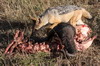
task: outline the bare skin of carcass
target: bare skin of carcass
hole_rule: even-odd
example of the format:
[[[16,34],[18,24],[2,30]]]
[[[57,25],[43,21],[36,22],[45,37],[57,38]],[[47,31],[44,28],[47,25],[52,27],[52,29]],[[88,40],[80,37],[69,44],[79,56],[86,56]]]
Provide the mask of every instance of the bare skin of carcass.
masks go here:
[[[95,36],[91,38],[89,36],[92,32],[92,30],[87,26],[89,25],[78,25],[80,26],[76,26],[76,33],[75,40],[74,41],[76,45],[76,49],[79,51],[83,51],[90,47],[93,42],[93,40],[98,36]]]
[[[31,44],[33,43],[29,41],[28,43],[27,40],[24,39],[24,32],[22,32],[18,30],[17,30],[14,37],[14,40],[9,44],[4,53],[6,54],[11,53],[13,52],[15,48],[18,50],[20,50],[22,53],[23,51],[29,53],[44,52],[50,52],[51,50],[50,45],[49,47],[49,43],[43,42],[44,43],[39,43]],[[74,42],[75,42],[76,48],[78,51],[84,51],[88,48],[90,47],[93,42],[93,40],[98,36],[91,37],[93,38],[88,38],[89,36],[92,32],[92,30],[86,25],[78,25],[80,26],[76,26],[76,34]],[[59,50],[60,50],[64,48],[64,46],[59,43],[61,42],[58,41],[53,44],[54,45],[55,45],[58,51]]]

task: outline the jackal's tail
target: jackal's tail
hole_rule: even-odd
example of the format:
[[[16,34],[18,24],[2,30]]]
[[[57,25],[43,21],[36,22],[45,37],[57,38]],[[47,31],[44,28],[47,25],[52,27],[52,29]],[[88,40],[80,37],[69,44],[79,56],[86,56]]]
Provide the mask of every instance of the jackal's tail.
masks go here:
[[[87,17],[85,18],[91,19],[92,17],[90,13],[83,8],[82,11],[83,12],[82,16]]]

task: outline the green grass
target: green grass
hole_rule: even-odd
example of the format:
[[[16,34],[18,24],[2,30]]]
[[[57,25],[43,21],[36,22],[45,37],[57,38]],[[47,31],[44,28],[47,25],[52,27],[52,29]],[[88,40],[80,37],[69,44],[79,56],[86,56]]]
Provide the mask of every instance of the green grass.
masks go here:
[[[29,66],[33,65],[37,66],[46,64],[49,65],[54,65],[54,63],[55,59],[48,59],[44,57],[49,56],[48,54],[44,53],[28,54],[24,54],[26,53],[21,54],[17,53],[15,55],[11,55],[1,56],[0,61],[1,66],[2,65],[9,66],[16,66],[14,65],[21,66]]]
[[[0,66],[64,66],[62,65],[69,66],[99,66],[100,64],[100,31],[100,2],[97,2],[100,0],[0,0]],[[37,18],[39,15],[43,13],[43,11],[49,7],[55,6],[59,6],[60,5],[77,5],[83,7],[89,11],[93,17],[91,20],[86,20],[85,18],[84,22],[86,22],[92,29],[94,34],[98,34],[98,36],[96,40],[95,40],[93,44],[90,48],[83,52],[79,52],[76,57],[74,57],[67,59],[62,59],[59,57],[55,58],[51,58],[48,56],[50,56],[50,54],[44,53],[30,54],[15,52],[14,54],[8,55],[3,55],[4,51],[7,46],[11,41],[16,30],[19,29],[25,31],[25,35],[28,36],[30,36],[32,29],[31,30],[32,25],[32,21],[29,16],[30,15]],[[47,57],[49,57],[50,58],[46,58]]]

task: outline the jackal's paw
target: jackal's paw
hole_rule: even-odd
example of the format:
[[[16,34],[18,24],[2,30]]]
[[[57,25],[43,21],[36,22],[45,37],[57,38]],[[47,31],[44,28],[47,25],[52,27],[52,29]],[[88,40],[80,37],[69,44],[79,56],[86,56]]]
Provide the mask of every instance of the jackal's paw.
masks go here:
[[[55,27],[51,26],[50,25],[49,29],[53,29]]]

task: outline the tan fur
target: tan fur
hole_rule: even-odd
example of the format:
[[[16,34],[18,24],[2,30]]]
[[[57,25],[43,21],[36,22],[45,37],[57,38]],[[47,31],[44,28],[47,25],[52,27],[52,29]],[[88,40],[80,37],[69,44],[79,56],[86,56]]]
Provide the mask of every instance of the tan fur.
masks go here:
[[[89,12],[82,8],[83,9],[73,11],[65,14],[59,15],[57,14],[47,13],[41,18],[39,18],[40,22],[38,25],[36,25],[35,29],[38,29],[45,25],[49,23],[52,24],[49,28],[53,29],[56,25],[62,22],[67,22],[65,23],[70,22],[70,24],[73,24],[71,25],[76,26],[76,24],[84,24],[81,19],[83,17],[81,16],[88,18],[92,18],[92,17]]]

